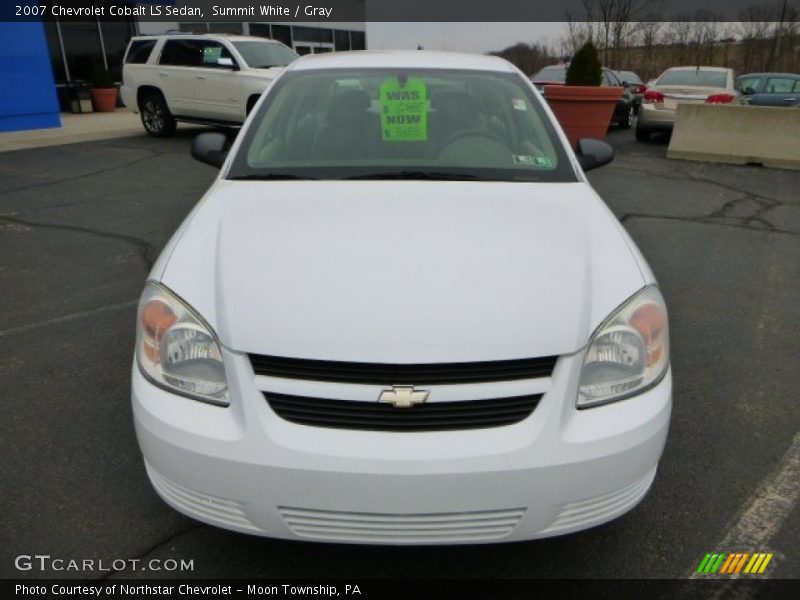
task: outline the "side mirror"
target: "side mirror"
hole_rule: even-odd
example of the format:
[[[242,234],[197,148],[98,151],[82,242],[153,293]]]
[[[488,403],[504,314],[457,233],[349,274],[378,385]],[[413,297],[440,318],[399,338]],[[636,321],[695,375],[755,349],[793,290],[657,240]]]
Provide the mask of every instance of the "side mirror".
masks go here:
[[[217,61],[217,65],[220,67],[227,68],[233,70],[239,70],[238,66],[234,62],[232,58],[226,57],[220,57]]]
[[[227,139],[224,134],[216,132],[209,132],[197,135],[192,141],[191,150],[192,157],[199,161],[217,168],[220,168],[224,162],[227,154],[226,145]]]
[[[583,138],[578,141],[576,154],[579,162],[583,170],[586,171],[603,166],[611,162],[614,157],[614,150],[608,143],[601,140],[590,138]]]
[[[627,88],[631,86],[631,84],[630,83],[626,81],[622,81],[621,84],[623,87]]]
[[[755,89],[749,86],[747,86],[741,91],[745,95],[751,95],[755,94]]]

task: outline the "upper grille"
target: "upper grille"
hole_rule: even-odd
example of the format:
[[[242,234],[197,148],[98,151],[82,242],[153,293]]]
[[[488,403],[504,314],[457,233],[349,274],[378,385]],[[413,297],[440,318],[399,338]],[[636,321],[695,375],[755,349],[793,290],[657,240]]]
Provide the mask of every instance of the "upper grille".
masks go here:
[[[494,427],[513,424],[526,418],[533,412],[542,395],[535,395],[471,401],[439,402],[420,404],[407,408],[398,408],[385,403],[311,398],[264,392],[265,397],[273,411],[283,419],[299,424],[322,427],[382,431],[437,431]]]
[[[369,363],[300,359],[250,354],[250,358],[255,374],[284,378],[348,383],[388,385],[418,385],[453,384],[503,381],[547,377],[551,375],[557,360],[557,356],[496,361],[449,363],[392,364],[384,363]]]

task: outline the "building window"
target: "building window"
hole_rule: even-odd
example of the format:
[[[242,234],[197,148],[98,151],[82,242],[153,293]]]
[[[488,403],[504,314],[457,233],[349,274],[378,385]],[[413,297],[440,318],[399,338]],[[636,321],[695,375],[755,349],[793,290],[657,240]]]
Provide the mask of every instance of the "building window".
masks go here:
[[[243,27],[243,23],[228,23],[208,22],[210,33],[224,33],[242,35],[244,30]]]
[[[58,30],[58,25],[52,21],[44,21],[43,24],[49,50],[54,79],[56,84],[61,84],[66,83],[68,79],[64,63]]]
[[[285,25],[272,25],[272,38],[281,42],[291,48],[293,47],[292,38],[292,32],[290,27]]]
[[[352,50],[366,50],[365,37],[365,32],[361,31],[350,31],[351,47]]]
[[[208,24],[204,22],[192,22],[190,23],[179,23],[179,31],[189,33],[208,33]]]
[[[350,50],[350,45],[349,32],[345,30],[334,30],[335,50],[338,51],[343,51]]]
[[[122,82],[122,68],[123,60],[128,43],[132,35],[134,35],[133,27],[133,23],[129,21],[105,21],[100,23],[100,28],[106,60],[106,64],[115,81]]]
[[[333,37],[331,29],[322,29],[310,27],[294,26],[292,30],[294,42],[301,42],[324,43],[333,43]]]
[[[258,24],[250,23],[249,26],[249,31],[250,35],[255,36],[267,38],[271,38],[270,26],[267,24]]]

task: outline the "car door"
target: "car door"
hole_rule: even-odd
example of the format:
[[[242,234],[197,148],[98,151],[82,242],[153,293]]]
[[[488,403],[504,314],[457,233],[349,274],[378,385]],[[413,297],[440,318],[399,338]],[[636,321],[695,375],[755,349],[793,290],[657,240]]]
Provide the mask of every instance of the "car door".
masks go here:
[[[170,110],[174,115],[183,116],[194,116],[195,78],[194,68],[201,62],[201,46],[198,40],[184,39],[167,39],[161,52],[157,69],[156,83],[164,95]]]
[[[195,70],[196,96],[194,100],[197,112],[208,119],[236,122],[241,122],[244,111],[241,106],[241,78],[238,72],[239,66],[228,48],[222,42],[214,40],[201,40],[201,63]]]
[[[786,76],[768,76],[761,92],[751,96],[751,104],[766,106],[793,106],[800,102],[800,90],[796,89],[797,78]]]

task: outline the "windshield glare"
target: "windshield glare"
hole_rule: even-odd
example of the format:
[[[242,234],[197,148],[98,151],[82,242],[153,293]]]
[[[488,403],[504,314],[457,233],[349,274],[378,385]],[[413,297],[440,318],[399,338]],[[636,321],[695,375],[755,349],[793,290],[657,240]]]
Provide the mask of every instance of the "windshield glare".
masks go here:
[[[549,120],[527,83],[514,73],[455,70],[411,69],[327,69],[289,72],[278,80],[248,129],[229,173],[229,178],[392,178],[575,181],[575,174]]]
[[[657,85],[678,85],[707,87],[726,88],[727,74],[722,71],[711,71],[699,69],[700,70],[680,70],[668,71],[658,80]]]
[[[286,47],[280,44],[276,43],[256,41],[238,41],[232,43],[250,68],[265,68],[288,65],[296,59],[297,55]]]

